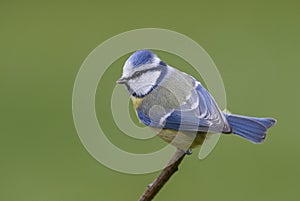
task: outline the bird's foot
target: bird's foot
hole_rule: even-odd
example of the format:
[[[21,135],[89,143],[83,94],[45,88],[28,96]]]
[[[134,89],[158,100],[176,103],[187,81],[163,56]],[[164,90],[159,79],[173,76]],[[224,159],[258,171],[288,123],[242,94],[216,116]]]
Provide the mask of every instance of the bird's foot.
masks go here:
[[[150,189],[153,185],[153,183],[149,183],[151,184],[148,184],[147,188]]]
[[[192,150],[193,149],[188,149],[185,153],[185,154],[190,155],[193,153]]]

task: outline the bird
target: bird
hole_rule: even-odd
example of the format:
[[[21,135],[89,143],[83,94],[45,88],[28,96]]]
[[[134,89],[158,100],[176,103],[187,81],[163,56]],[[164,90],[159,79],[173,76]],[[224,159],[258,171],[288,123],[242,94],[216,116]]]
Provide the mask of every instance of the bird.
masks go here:
[[[204,140],[207,136],[207,133],[218,133],[226,135],[233,134],[241,137],[253,143],[263,143],[266,137],[267,130],[275,124],[276,120],[272,118],[262,118],[239,115],[221,110],[211,94],[204,87],[201,83],[192,76],[173,67],[164,62],[154,53],[150,50],[136,50],[125,62],[121,78],[116,81],[119,84],[123,84],[128,91],[138,118],[140,122],[154,130],[158,136],[168,143],[187,153],[191,153],[192,149],[203,144]]]

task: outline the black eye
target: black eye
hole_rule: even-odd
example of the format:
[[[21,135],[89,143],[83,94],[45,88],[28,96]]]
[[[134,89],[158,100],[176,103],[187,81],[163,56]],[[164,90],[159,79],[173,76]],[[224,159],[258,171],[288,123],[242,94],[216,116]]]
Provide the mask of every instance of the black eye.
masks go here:
[[[142,72],[140,71],[138,71],[134,73],[134,77],[138,77],[142,75]]]

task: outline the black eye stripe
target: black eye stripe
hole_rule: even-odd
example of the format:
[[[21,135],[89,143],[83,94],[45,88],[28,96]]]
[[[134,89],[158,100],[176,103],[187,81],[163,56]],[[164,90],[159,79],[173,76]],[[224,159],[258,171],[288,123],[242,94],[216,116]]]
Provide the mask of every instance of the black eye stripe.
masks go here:
[[[143,74],[143,72],[139,71],[138,71],[134,73],[133,76],[133,77],[137,77]]]
[[[162,71],[162,68],[160,67],[156,67],[152,68],[140,71],[136,71],[133,75],[127,78],[128,80],[137,78],[138,77],[147,72],[154,71]]]

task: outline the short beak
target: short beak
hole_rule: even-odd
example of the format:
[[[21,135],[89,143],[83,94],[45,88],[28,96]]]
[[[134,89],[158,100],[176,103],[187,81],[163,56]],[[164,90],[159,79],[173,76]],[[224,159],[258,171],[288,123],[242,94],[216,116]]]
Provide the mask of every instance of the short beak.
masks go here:
[[[122,77],[115,82],[118,84],[123,84],[127,82],[127,79]]]

